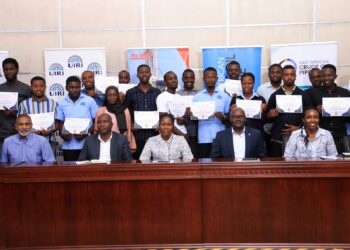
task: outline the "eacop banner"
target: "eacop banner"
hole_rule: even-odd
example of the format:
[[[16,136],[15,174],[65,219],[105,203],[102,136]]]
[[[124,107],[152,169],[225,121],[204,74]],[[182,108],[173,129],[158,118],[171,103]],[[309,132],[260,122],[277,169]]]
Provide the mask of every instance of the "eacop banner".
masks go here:
[[[105,48],[70,48],[64,49],[59,48],[59,49],[44,49],[45,65],[45,74],[47,85],[46,92],[47,96],[59,102],[67,93],[65,86],[65,82],[68,77],[74,75],[80,77],[83,71],[88,70],[94,72],[95,76],[106,76],[106,53]]]
[[[332,64],[337,66],[337,42],[324,42],[320,43],[309,43],[289,44],[271,45],[271,64],[278,63],[283,67],[288,64],[294,66],[296,69],[296,80],[295,84],[303,89],[309,88],[311,85],[308,75],[309,71],[313,68],[322,68],[323,65],[328,64]]]
[[[9,57],[9,55],[8,51],[0,51],[0,84],[6,82],[6,80],[3,73],[2,64],[3,60]]]
[[[154,86],[163,84],[163,77],[166,72],[171,71],[175,72],[179,80],[179,87],[181,87],[182,83],[181,79],[183,71],[189,67],[189,48],[185,47],[178,48],[133,48],[127,49],[128,65],[128,69],[130,73],[131,77],[131,82],[135,84],[139,82],[137,75],[137,67],[142,64],[146,64],[150,66],[152,75],[150,81]]]
[[[261,60],[262,46],[253,46],[231,47],[218,47],[202,48],[203,64],[203,70],[208,67],[213,67],[217,69],[218,75],[218,84],[224,83],[226,78],[227,78],[226,65],[230,62],[234,60],[240,63],[241,69],[241,75],[246,72],[250,72],[254,74],[255,78],[255,83],[254,90],[260,85],[261,65]]]

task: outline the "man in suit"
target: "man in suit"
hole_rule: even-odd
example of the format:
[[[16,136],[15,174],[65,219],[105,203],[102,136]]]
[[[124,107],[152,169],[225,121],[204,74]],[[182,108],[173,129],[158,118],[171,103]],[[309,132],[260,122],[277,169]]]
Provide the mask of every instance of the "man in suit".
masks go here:
[[[112,131],[112,120],[110,115],[106,113],[99,115],[97,122],[97,127],[98,133],[94,135],[87,137],[84,143],[83,148],[79,156],[79,161],[97,159],[103,161],[114,161],[133,160],[129,146],[129,143],[126,136],[113,132]]]
[[[231,124],[231,127],[217,133],[216,137],[214,140],[211,153],[212,158],[216,157],[231,158],[241,159],[244,158],[260,158],[266,156],[266,152],[264,140],[262,135],[260,131],[249,127],[245,126],[246,118],[244,110],[240,108],[234,108],[230,113],[229,120]]]

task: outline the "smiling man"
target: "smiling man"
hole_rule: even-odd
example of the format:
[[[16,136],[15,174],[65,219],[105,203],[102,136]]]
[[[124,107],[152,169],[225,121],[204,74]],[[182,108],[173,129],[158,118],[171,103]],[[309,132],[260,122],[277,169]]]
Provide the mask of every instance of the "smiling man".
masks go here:
[[[15,126],[18,134],[9,137],[4,141],[1,159],[2,162],[11,163],[22,162],[31,163],[50,162],[54,162],[55,158],[48,142],[44,137],[31,133],[32,127],[32,123],[31,119],[28,115],[24,114],[18,116],[16,120]]]

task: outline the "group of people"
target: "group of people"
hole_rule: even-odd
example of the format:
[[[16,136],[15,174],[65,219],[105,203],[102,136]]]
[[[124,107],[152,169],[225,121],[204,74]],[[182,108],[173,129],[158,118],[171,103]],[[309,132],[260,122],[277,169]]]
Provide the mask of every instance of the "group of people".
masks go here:
[[[303,157],[335,156],[343,150],[342,140],[346,133],[346,123],[350,122],[349,117],[322,117],[322,97],[350,97],[349,91],[335,84],[336,74],[336,67],[328,63],[320,69],[312,69],[308,74],[313,87],[305,91],[295,86],[296,70],[292,65],[283,66],[275,63],[269,67],[268,74],[270,81],[261,85],[254,92],[255,78],[254,74],[247,72],[242,73],[239,62],[231,61],[226,65],[227,79],[241,81],[242,93],[228,93],[223,85],[217,86],[218,77],[216,69],[211,66],[203,70],[204,89],[200,91],[194,87],[195,81],[195,72],[187,68],[182,75],[183,88],[178,91],[178,78],[175,72],[169,71],[163,76],[166,88],[164,92],[150,84],[151,72],[149,65],[143,64],[137,68],[138,85],[122,94],[115,85],[107,87],[104,94],[96,88],[93,71],[84,71],[80,77],[70,75],[66,80],[66,89],[68,93],[58,104],[45,95],[46,83],[44,78],[37,76],[31,79],[30,86],[21,82],[17,78],[19,67],[16,59],[6,58],[2,64],[6,82],[0,85],[0,92],[18,92],[18,109],[14,110],[4,106],[0,113],[0,145],[2,162],[30,162],[55,161],[54,152],[57,146],[56,136],[57,132],[62,139],[63,160],[68,161],[100,160],[105,161],[118,161],[136,159],[143,161],[151,160],[155,161],[190,160],[194,158],[222,157],[227,158],[259,158],[268,156]],[[169,103],[182,97],[180,96],[193,96],[192,102],[203,102],[210,101],[215,103],[215,111],[209,119],[199,120],[194,118],[191,107],[187,107],[183,115],[174,117],[171,113]],[[155,129],[146,129],[134,127],[134,111],[159,111],[159,127]],[[303,112],[288,113],[279,110],[276,98],[284,95],[301,95]],[[31,114],[43,113],[54,112],[54,125],[49,129],[32,131]],[[65,122],[67,118],[80,118],[89,119],[88,132],[81,134],[70,133],[65,130]],[[247,118],[243,109],[239,107],[237,100],[261,100],[261,117]],[[119,73],[119,82],[126,84],[130,82],[130,74],[124,70]]]

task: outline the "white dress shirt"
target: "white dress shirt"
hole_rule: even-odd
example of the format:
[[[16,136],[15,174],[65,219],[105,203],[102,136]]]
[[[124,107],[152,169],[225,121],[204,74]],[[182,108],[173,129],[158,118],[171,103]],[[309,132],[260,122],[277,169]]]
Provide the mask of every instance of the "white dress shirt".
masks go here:
[[[110,153],[110,149],[112,134],[111,134],[110,138],[106,141],[102,140],[101,136],[99,134],[98,138],[100,142],[100,154],[99,160],[107,162],[110,162],[111,160]]]
[[[241,159],[245,158],[245,128],[244,128],[242,133],[241,134],[237,134],[232,127],[233,142],[233,146],[234,154],[236,159]]]

